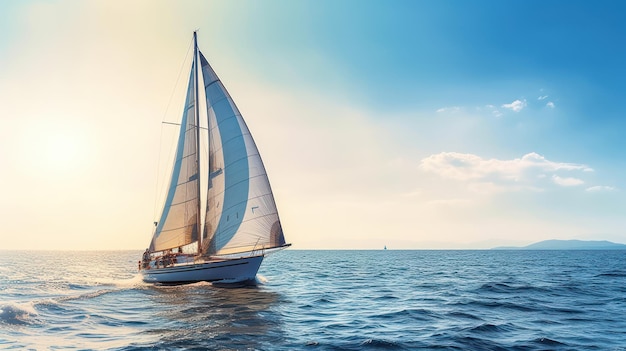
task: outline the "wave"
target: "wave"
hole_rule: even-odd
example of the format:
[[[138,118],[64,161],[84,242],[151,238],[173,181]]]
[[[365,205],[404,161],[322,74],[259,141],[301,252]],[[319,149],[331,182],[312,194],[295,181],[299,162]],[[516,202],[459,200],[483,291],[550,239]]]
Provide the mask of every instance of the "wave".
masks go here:
[[[194,288],[199,287],[210,287],[214,285],[210,282],[200,281],[200,282],[181,284],[166,284],[156,283],[152,284],[146,283],[146,286],[152,288],[165,291],[172,291],[185,290]]]
[[[446,314],[447,316],[452,317],[465,319],[474,320],[483,320],[482,318],[474,314],[468,312],[458,311],[453,311]]]
[[[470,299],[471,300],[452,302],[447,304],[448,306],[461,309],[474,309],[476,308],[480,310],[487,309],[497,309],[517,311],[524,312],[533,312],[542,311],[542,307],[536,304],[528,302],[521,301],[517,302],[494,300]]]
[[[0,305],[0,324],[13,325],[26,325],[35,324],[38,322],[37,318],[38,314],[32,302],[26,303],[11,303],[3,305]]]
[[[416,348],[402,342],[376,338],[364,339],[355,337],[348,340],[341,341],[337,340],[308,340],[303,345],[308,348],[315,349],[319,349],[347,350],[405,350],[412,350]],[[299,349],[302,347],[293,347],[293,349]]]
[[[29,302],[29,304],[34,310],[35,306],[56,306],[71,301],[88,300],[97,298],[106,294],[117,293],[133,289],[148,287],[152,285],[142,282],[140,275],[139,275],[126,279],[120,279],[100,280],[98,285],[96,287],[84,285],[73,287],[71,290],[75,292],[89,290],[87,291],[76,294],[76,293],[45,298]]]
[[[545,288],[529,285],[516,285],[498,282],[491,282],[481,285],[477,290],[477,292],[502,293],[512,293],[527,292],[531,293],[536,292],[547,292],[550,290]]]
[[[616,271],[612,271],[599,274],[594,277],[626,277],[626,271],[622,271],[618,270]]]
[[[391,349],[396,350],[402,348],[402,346],[398,343],[391,341],[379,339],[369,339],[362,342],[360,346],[364,348],[385,349]]]
[[[484,323],[477,326],[466,328],[467,331],[475,333],[500,333],[505,332],[512,331],[516,328],[510,324],[502,324],[498,325],[489,323]]]
[[[567,346],[567,345],[561,342],[547,338],[538,338],[534,340],[533,339],[533,343],[538,344],[544,346],[549,346],[553,347],[562,346]]]
[[[130,278],[117,279],[109,278],[111,279],[100,278],[94,281],[99,285],[112,286],[122,288],[132,288],[146,286],[150,286],[150,284],[143,282],[141,274],[138,273]]]
[[[257,284],[262,285],[263,285],[269,282],[269,279],[264,276],[257,274],[256,279],[255,279]]]
[[[382,319],[388,319],[393,320],[402,319],[408,321],[414,320],[415,321],[429,321],[435,319],[440,319],[442,316],[435,312],[430,310],[418,308],[419,309],[413,309],[409,308],[395,311],[392,311],[374,315],[371,317]]]

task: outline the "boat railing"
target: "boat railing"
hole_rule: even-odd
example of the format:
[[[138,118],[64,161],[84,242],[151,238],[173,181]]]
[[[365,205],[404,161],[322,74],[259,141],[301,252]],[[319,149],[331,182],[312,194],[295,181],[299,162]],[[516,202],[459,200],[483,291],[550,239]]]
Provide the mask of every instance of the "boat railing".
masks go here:
[[[287,244],[275,247],[266,247],[263,245],[259,245],[258,241],[250,250],[225,254],[206,256],[202,256],[186,253],[174,253],[172,256],[175,260],[170,261],[166,266],[163,260],[166,255],[151,255],[150,260],[147,265],[143,266],[141,261],[139,260],[140,270],[145,270],[185,266],[204,263],[208,261],[240,259],[240,258],[260,256],[265,256],[284,249],[292,245],[291,244]]]
[[[164,268],[168,267],[179,266],[192,265],[196,263],[197,259],[194,255],[181,253],[173,253],[171,254],[151,255],[150,260],[145,263],[142,268],[147,270],[152,269]],[[142,262],[140,260],[140,265]]]
[[[257,249],[258,243],[259,245],[260,238],[258,238],[257,241],[254,246],[251,252],[251,256],[263,255],[264,253],[264,246],[260,246],[262,247],[259,249]]]

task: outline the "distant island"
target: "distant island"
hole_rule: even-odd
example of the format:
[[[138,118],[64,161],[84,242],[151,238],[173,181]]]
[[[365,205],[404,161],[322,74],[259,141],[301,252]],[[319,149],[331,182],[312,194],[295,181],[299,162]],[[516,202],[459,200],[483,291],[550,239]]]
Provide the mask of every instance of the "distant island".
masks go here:
[[[626,245],[624,244],[614,243],[606,240],[602,241],[567,240],[546,240],[521,247],[496,247],[491,250],[626,250]]]

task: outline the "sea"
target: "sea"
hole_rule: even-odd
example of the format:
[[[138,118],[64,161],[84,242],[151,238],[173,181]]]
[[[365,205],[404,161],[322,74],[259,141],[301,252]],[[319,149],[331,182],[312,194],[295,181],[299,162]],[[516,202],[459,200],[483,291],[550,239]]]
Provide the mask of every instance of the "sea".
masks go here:
[[[205,282],[175,286],[162,286],[143,283],[136,270],[141,251],[0,251],[0,349],[17,350],[418,350],[626,350],[626,251],[381,250],[298,250],[290,249],[268,256],[263,263],[255,284],[243,287],[216,286]]]

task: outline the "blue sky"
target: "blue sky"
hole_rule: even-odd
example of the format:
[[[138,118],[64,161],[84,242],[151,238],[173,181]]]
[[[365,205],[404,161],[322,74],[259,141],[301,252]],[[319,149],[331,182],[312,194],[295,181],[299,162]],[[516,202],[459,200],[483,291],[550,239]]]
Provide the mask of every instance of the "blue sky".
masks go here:
[[[244,21],[232,23],[232,37],[242,54],[256,57],[268,81],[320,90],[377,111],[381,119],[409,110],[435,110],[446,107],[478,108],[488,105],[500,106],[518,100],[527,102],[525,108],[510,118],[494,121],[496,130],[483,131],[499,145],[497,149],[476,142],[476,151],[491,151],[494,157],[539,147],[545,152],[574,161],[585,161],[585,157],[608,157],[608,167],[619,161],[620,126],[621,114],[619,100],[624,71],[624,46],[623,5],[619,2],[526,2],[397,1],[390,5],[376,1],[310,2],[290,2],[286,1],[242,5],[234,10]],[[545,108],[549,101],[557,108]],[[413,120],[395,122],[411,124]]]
[[[65,240],[52,240],[49,235],[34,236],[37,248],[64,248],[63,242],[77,242],[72,248],[142,248],[147,243],[163,176],[154,170],[166,162],[158,160],[162,120],[174,121],[179,118],[176,104],[183,94],[172,92],[193,30],[199,29],[200,46],[237,103],[249,125],[263,155],[277,199],[287,238],[298,248],[480,248],[550,239],[590,239],[626,242],[623,145],[626,45],[626,6],[619,1],[430,1],[48,1],[0,1],[0,160],[4,165],[1,206],[7,230],[0,233],[9,249],[26,246],[11,233],[24,232],[23,222],[30,221],[33,232],[54,233]],[[81,234],[85,227],[98,234],[89,240]]]

